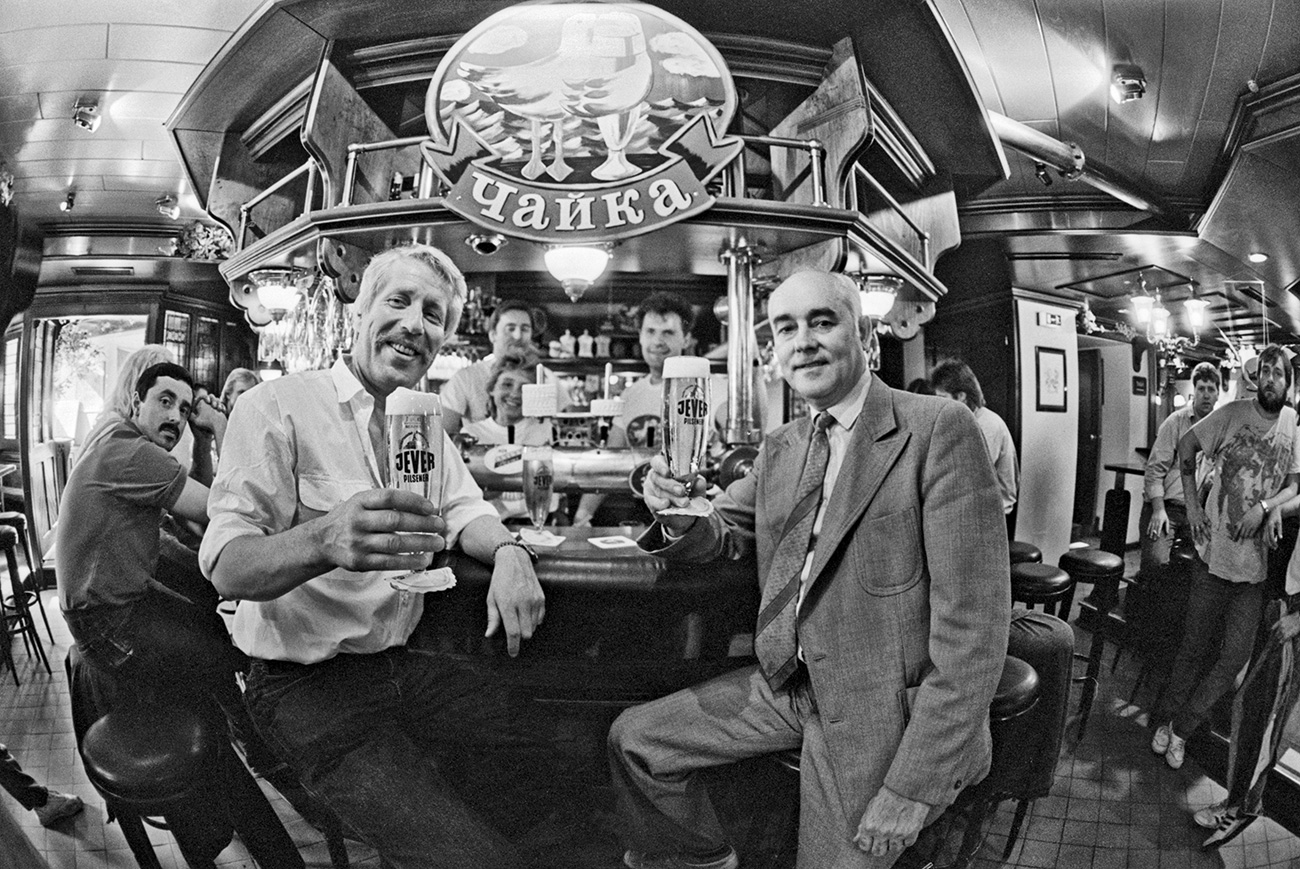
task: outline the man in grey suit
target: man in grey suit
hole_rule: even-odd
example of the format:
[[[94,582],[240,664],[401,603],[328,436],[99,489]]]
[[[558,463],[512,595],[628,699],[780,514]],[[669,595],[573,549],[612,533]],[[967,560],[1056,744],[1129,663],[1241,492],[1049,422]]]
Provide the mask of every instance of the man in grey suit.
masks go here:
[[[863,322],[856,285],[843,275],[805,270],[786,279],[769,298],[768,314],[783,375],[816,415],[786,425],[767,436],[752,474],[732,484],[705,518],[663,512],[689,503],[686,485],[669,477],[662,459],[656,460],[645,484],[646,501],[658,519],[641,540],[642,547],[666,557],[698,562],[756,554],[763,601],[754,635],[758,663],[622,713],[609,736],[611,766],[629,848],[623,862],[633,869],[734,869],[739,865],[695,772],[745,758],[800,747],[800,868],[889,867],[924,827],[989,770],[988,709],[1003,667],[1010,610],[1007,542],[996,481],[975,419],[962,404],[891,389],[869,372],[863,348]]]

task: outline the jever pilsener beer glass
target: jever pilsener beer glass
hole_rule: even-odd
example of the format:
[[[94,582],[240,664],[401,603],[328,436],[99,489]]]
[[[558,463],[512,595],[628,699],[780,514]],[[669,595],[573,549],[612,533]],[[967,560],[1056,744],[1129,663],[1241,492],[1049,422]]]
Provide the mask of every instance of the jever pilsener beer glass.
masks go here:
[[[551,446],[525,446],[522,451],[523,465],[522,485],[525,503],[531,521],[535,529],[539,531],[543,528],[550,510],[554,483],[554,471],[553,452]]]
[[[690,483],[700,471],[708,441],[711,424],[711,409],[708,360],[700,357],[677,356],[666,359],[664,363],[663,408],[661,434],[664,454],[671,476],[680,481]]]
[[[443,479],[442,454],[443,432],[439,397],[434,394],[399,388],[386,400],[386,426],[389,458],[389,487],[413,492],[431,501],[441,513],[443,505]]]

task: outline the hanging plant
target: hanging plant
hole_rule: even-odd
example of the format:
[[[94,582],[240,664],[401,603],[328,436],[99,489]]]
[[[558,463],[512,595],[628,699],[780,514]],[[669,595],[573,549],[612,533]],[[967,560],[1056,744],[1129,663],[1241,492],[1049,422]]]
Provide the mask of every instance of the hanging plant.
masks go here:
[[[208,225],[196,220],[188,226],[177,240],[175,255],[186,259],[209,260],[226,260],[233,252],[233,237],[225,227],[218,225]]]

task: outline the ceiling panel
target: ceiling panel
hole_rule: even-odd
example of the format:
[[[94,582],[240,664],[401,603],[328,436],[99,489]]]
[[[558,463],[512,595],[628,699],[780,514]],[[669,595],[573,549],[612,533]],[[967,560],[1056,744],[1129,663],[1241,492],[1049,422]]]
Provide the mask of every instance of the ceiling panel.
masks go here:
[[[142,143],[138,140],[101,139],[74,129],[73,134],[62,140],[35,142],[24,145],[13,152],[13,159],[19,162],[35,163],[47,161],[98,160],[139,160],[142,155]]]
[[[1268,34],[1258,72],[1256,77],[1262,81],[1271,82],[1294,72],[1297,57],[1300,57],[1300,23],[1294,15],[1285,14],[1288,8],[1294,6],[1296,0],[1272,0],[1273,14],[1270,18]]]
[[[1204,61],[1214,57],[1219,33],[1219,17],[1191,3],[1171,3],[1166,5],[1164,17],[1164,37],[1160,75],[1163,84],[1152,92],[1158,117],[1154,125],[1146,157],[1148,161],[1160,162],[1173,161],[1183,163],[1188,159],[1197,130],[1196,126],[1186,124],[1187,119],[1200,118],[1205,103],[1212,65]],[[1148,164],[1148,180],[1172,189],[1177,186],[1180,176],[1171,176],[1164,169],[1153,172]]]
[[[108,58],[124,60],[149,60],[184,63],[196,63],[205,64],[225,42],[229,36],[228,31],[171,26],[119,24],[110,27],[108,37]]]
[[[0,123],[28,121],[40,118],[40,106],[36,93],[23,93],[21,94],[6,94],[0,95]]]
[[[103,59],[71,64],[58,60],[49,60],[6,68],[0,72],[7,80],[5,86],[15,92],[32,91],[70,91],[139,90],[183,93],[202,68],[202,64],[186,64],[149,61],[118,61]]]
[[[40,26],[127,22],[138,23],[171,24],[182,22],[190,26],[232,30],[241,24],[264,0],[114,0],[0,0],[0,25],[6,30],[18,30]]]
[[[106,57],[107,26],[102,24],[81,24],[49,27],[45,26],[12,30],[6,27],[4,32],[0,32],[0,80],[8,80],[14,73],[14,67],[26,65],[28,58],[35,57],[58,58],[62,63],[86,59],[102,59]]]
[[[69,127],[70,110],[67,116],[31,121],[0,122],[0,148],[11,151],[23,143],[38,143],[57,142],[69,139],[75,134],[88,140],[92,138],[91,134]],[[161,120],[153,119],[134,120],[118,118],[117,104],[110,102],[111,110],[104,118],[98,130],[92,137],[96,140],[131,139],[137,140],[154,139],[166,133]]]

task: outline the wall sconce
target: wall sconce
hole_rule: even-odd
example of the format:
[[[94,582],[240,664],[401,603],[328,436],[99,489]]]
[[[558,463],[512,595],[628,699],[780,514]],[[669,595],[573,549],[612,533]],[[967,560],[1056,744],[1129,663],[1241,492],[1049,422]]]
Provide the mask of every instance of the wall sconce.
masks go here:
[[[600,246],[554,245],[547,248],[544,255],[544,260],[549,273],[560,282],[570,300],[576,302],[583,294],[603,273],[610,258],[612,246],[607,244]]]
[[[1150,312],[1149,336],[1157,341],[1169,336],[1169,323],[1170,311],[1162,305],[1157,303]]]
[[[1154,300],[1143,293],[1131,296],[1130,303],[1133,309],[1134,320],[1137,325],[1144,327],[1150,323]]]
[[[175,198],[169,194],[165,194],[156,199],[156,205],[157,209],[160,214],[173,220],[179,219],[180,213],[180,208]]]
[[[72,118],[78,127],[90,133],[94,133],[98,128],[102,120],[97,101],[83,101],[79,99],[74,106]]]
[[[1146,93],[1146,82],[1144,74],[1140,67],[1134,64],[1116,64],[1113,69],[1111,85],[1111,97],[1118,105],[1143,98]]]
[[[1206,310],[1208,306],[1208,302],[1202,299],[1190,298],[1183,302],[1186,313],[1188,322],[1192,330],[1197,333],[1207,324]]]
[[[70,212],[75,206],[75,199],[76,195],[75,191],[69,191],[63,201],[59,203],[59,210],[66,212]]]

